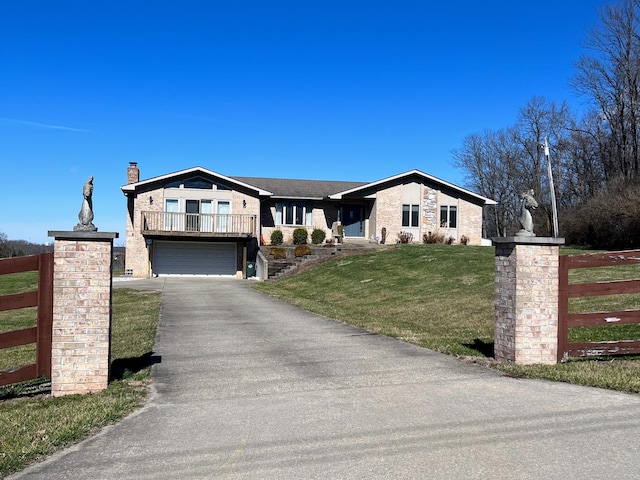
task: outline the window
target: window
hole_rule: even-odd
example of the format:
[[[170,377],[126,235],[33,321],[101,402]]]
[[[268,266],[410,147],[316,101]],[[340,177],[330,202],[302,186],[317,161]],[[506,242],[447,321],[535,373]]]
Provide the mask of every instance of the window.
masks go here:
[[[402,207],[402,227],[419,227],[419,205],[405,204]]]
[[[177,180],[169,182],[164,185],[164,188],[177,188],[204,189],[212,189],[214,185],[213,182],[204,178],[198,176],[196,177],[192,177],[182,180]],[[217,189],[228,189],[223,187]]]
[[[443,228],[457,228],[457,206],[440,206],[440,226]]]
[[[176,199],[165,199],[165,230],[174,231],[180,229],[180,217],[178,213],[179,211],[179,201]]]
[[[312,226],[312,205],[303,203],[283,202],[276,202],[276,225],[297,225]]]

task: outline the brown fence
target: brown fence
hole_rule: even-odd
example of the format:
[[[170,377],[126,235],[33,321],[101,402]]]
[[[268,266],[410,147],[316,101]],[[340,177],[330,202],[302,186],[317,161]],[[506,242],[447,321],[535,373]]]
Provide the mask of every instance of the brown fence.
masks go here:
[[[8,371],[0,371],[0,386],[24,381],[40,377],[51,377],[51,360],[53,305],[53,253],[45,253],[37,255],[0,260],[0,275],[32,271],[38,270],[38,290],[9,295],[0,296],[0,311],[5,311],[37,306],[37,326],[24,329],[0,333],[0,349],[36,343],[36,363],[22,366]]]
[[[569,270],[573,269],[640,264],[640,250],[593,254],[560,256],[559,263],[559,307],[558,330],[558,361],[563,361],[569,357],[633,354],[640,353],[640,340],[631,340],[596,342],[568,342],[568,328],[595,326],[616,325],[640,323],[640,310],[631,310],[604,312],[576,313],[569,313],[569,299],[573,298],[606,295],[640,293],[640,280],[627,280],[604,282],[569,284]]]

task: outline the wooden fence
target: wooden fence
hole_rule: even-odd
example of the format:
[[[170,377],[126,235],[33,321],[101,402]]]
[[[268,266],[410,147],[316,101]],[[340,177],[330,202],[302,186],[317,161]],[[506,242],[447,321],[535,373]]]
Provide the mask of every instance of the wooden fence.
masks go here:
[[[51,369],[52,325],[53,315],[53,253],[46,253],[37,255],[0,260],[0,275],[38,270],[38,290],[8,295],[0,296],[0,311],[5,311],[37,306],[37,326],[24,329],[0,333],[0,349],[36,343],[36,363],[22,366],[6,371],[0,371],[0,386],[24,381],[40,377],[51,377]]]
[[[569,284],[569,271],[573,269],[629,265],[640,265],[640,250],[592,254],[559,256],[559,307],[558,330],[558,361],[562,361],[570,357],[634,354],[640,353],[640,340],[605,341],[601,342],[568,342],[568,328],[594,326],[617,325],[640,323],[640,310],[633,310],[581,313],[569,313],[569,299],[573,298],[606,295],[640,293],[640,279],[602,282]]]

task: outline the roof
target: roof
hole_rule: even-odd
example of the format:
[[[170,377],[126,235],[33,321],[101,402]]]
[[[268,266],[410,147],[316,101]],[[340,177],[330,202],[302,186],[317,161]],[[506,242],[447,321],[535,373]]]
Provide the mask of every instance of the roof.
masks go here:
[[[273,197],[280,198],[291,198],[322,199],[326,198],[337,192],[354,189],[369,184],[365,182],[336,181],[322,180],[284,179],[270,178],[247,177],[230,177],[236,180],[271,192]]]
[[[235,184],[256,192],[260,195],[269,196],[273,194],[269,191],[262,190],[256,186],[248,184],[242,182],[202,167],[197,166],[191,168],[155,177],[149,179],[128,184],[121,187],[121,189],[125,195],[129,192],[134,192],[139,188],[154,183],[172,179],[181,176],[185,176],[191,174],[203,174],[223,180],[231,184]]]
[[[419,170],[415,169],[413,170],[382,179],[374,182],[368,183],[330,195],[330,199],[342,199],[343,196],[355,193],[361,190],[367,189],[403,178],[404,177],[417,176],[430,181],[431,182],[439,184],[457,192],[469,196],[478,200],[486,205],[494,205],[498,203],[491,199],[482,196],[461,187],[425,173]]]
[[[361,182],[326,180],[281,179],[275,178],[249,177],[228,177],[202,167],[194,167],[187,169],[125,185],[121,187],[122,191],[127,194],[147,185],[193,174],[202,174],[217,178],[231,184],[256,192],[259,196],[275,198],[317,200],[326,199],[339,200],[346,196],[359,193],[389,183],[409,177],[418,177],[474,199],[479,203],[486,205],[495,205],[497,202],[418,170],[412,170],[372,182]]]

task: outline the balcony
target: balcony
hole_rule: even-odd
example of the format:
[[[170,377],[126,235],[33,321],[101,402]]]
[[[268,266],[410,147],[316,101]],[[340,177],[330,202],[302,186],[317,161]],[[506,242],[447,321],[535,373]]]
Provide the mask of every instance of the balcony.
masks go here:
[[[257,230],[257,215],[227,214],[202,214],[142,211],[141,231],[143,235],[170,236],[224,237],[239,238],[255,237]]]

